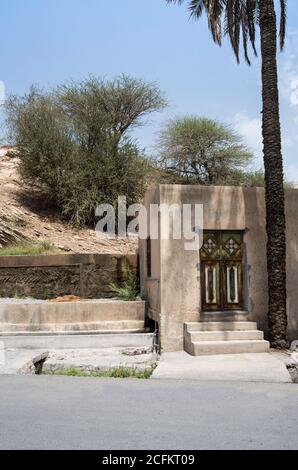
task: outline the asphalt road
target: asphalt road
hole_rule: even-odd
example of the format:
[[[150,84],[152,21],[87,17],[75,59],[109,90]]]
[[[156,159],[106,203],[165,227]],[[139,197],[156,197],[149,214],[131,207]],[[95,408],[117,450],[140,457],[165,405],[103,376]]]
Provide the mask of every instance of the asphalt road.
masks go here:
[[[227,383],[218,382],[206,383],[199,382],[125,379],[76,378],[52,376],[0,376],[0,449],[196,449],[298,449],[298,386],[293,384]]]

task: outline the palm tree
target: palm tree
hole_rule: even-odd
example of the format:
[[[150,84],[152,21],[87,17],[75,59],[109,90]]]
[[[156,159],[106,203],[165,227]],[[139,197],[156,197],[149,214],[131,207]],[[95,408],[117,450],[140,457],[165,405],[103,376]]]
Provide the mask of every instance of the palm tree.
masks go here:
[[[241,41],[246,62],[250,64],[248,48],[250,44],[254,54],[257,55],[256,40],[256,32],[258,25],[260,30],[260,44],[262,63],[262,98],[263,104],[262,117],[263,151],[265,174],[265,191],[266,213],[268,290],[268,319],[271,347],[282,348],[287,345],[286,275],[286,254],[284,185],[279,106],[278,77],[276,56],[277,52],[277,25],[275,0],[165,0],[169,3],[181,3],[188,1],[191,16],[195,19],[199,19],[204,11],[207,15],[209,28],[216,44],[221,45],[223,34],[228,36],[237,61],[240,61],[239,53]],[[280,8],[280,48],[284,47],[286,23],[286,0],[279,0]]]

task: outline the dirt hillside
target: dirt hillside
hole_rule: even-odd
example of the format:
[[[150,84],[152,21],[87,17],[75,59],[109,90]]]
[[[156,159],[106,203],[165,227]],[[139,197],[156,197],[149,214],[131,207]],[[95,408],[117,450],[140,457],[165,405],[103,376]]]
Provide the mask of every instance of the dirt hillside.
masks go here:
[[[5,240],[21,240],[23,237],[33,242],[46,241],[67,252],[86,253],[134,253],[137,249],[137,241],[130,241],[123,239],[114,240],[107,238],[100,240],[96,239],[95,231],[87,228],[81,229],[76,229],[70,224],[61,220],[54,214],[50,211],[44,208],[40,208],[29,192],[24,189],[17,170],[18,164],[18,159],[9,157],[10,147],[0,147],[0,245],[5,245]]]

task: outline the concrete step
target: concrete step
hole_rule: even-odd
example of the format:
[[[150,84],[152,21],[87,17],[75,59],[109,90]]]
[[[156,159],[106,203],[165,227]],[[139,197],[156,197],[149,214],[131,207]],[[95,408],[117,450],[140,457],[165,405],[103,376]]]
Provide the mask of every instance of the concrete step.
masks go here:
[[[99,322],[102,321],[144,320],[145,314],[145,302],[141,301],[121,301],[106,299],[85,300],[76,302],[56,302],[21,300],[12,300],[5,302],[0,302],[0,323],[42,324],[59,323]]]
[[[43,335],[39,334],[23,334],[3,335],[0,339],[5,349],[38,349],[44,351],[54,349],[96,349],[126,347],[145,347],[150,348],[153,344],[153,333],[126,333],[128,332],[92,334],[89,331],[88,334],[63,334],[51,335],[47,334]]]
[[[205,341],[219,341],[242,340],[264,340],[264,332],[257,330],[226,330],[224,331],[192,331],[188,333],[190,336],[190,340],[194,342]]]
[[[193,355],[208,355],[227,354],[269,352],[269,342],[265,341],[263,332],[258,330],[256,322],[244,321],[204,321],[206,322],[186,323],[184,326],[184,346],[186,351]]]
[[[142,320],[131,320],[91,322],[63,323],[15,323],[17,324],[9,323],[0,323],[0,335],[20,333],[27,334],[29,333],[40,332],[51,334],[67,332],[69,333],[74,332],[80,332],[97,331],[99,332],[124,330],[131,331],[140,331],[144,329],[144,319]]]
[[[206,355],[229,354],[248,353],[252,353],[269,352],[269,342],[262,340],[232,340],[230,341],[211,341],[191,342],[185,341],[185,348],[188,353],[192,355]]]
[[[236,331],[257,330],[257,325],[255,322],[243,321],[235,321],[211,322],[201,322],[185,323],[185,328],[187,332],[200,331],[232,331],[230,330]]]
[[[223,321],[248,321],[249,317],[249,313],[248,311],[238,310],[231,310],[229,311],[223,311],[225,312],[220,311],[206,312],[201,312],[200,316],[200,320],[203,321],[212,321],[216,322]]]

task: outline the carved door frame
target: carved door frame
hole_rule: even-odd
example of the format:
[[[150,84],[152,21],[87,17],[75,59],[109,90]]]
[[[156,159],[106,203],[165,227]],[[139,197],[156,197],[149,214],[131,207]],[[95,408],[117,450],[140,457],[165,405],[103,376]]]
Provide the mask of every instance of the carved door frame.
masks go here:
[[[202,311],[220,311],[243,310],[243,231],[233,230],[205,230],[203,237],[203,244],[200,253]]]

